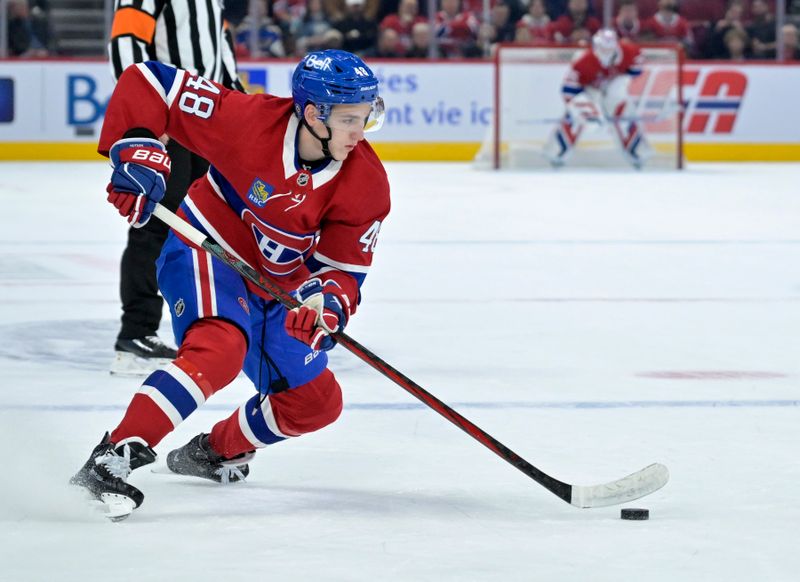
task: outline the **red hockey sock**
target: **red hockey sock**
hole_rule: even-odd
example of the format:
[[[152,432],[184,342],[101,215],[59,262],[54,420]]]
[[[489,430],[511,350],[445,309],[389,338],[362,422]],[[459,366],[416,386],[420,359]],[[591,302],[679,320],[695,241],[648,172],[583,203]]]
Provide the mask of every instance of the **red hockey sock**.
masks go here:
[[[229,322],[218,319],[200,319],[190,327],[179,350],[177,359],[163,370],[158,370],[148,377],[133,398],[120,424],[111,434],[112,443],[134,436],[142,438],[149,446],[154,447],[183,420],[201,405],[214,393],[230,383],[239,374],[247,349],[246,339],[240,329]]]
[[[339,416],[343,408],[341,390],[332,372],[326,369],[315,379],[301,386],[270,395],[262,401],[260,406],[255,406],[261,399],[256,395],[226,419],[216,424],[209,435],[209,443],[215,452],[229,458],[245,452],[284,440],[289,437],[297,436],[318,430],[334,422]]]

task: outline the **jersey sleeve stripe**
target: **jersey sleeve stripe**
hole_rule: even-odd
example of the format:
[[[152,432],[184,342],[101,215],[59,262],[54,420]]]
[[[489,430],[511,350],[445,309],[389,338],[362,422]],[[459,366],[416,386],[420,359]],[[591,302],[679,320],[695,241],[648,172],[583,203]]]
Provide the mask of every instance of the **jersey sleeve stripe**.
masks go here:
[[[190,195],[186,195],[182,207],[193,226],[198,227],[206,232],[218,244],[226,251],[241,261],[247,263],[233,248],[211,224],[211,223],[200,211],[192,200]]]
[[[187,73],[182,70],[176,71],[176,74],[172,86],[169,91],[166,98],[167,107],[171,107],[177,95],[184,83],[184,79]]]
[[[359,265],[340,262],[325,256],[318,252],[314,252],[313,258],[318,261],[327,265],[349,273],[361,273],[366,274],[369,269],[369,265]]]
[[[131,35],[140,40],[146,43],[151,43],[154,35],[156,22],[152,15],[133,8],[126,7],[118,10],[115,14],[112,26],[111,35],[112,39],[125,35]]]
[[[330,272],[344,272],[338,269],[331,267],[319,267],[315,269],[312,264],[314,262],[312,257],[305,265],[309,268],[310,276],[315,277],[320,277],[320,276]],[[366,273],[345,272],[348,275],[355,279],[359,288],[361,287],[366,278]],[[321,263],[316,263],[317,265],[321,265]]]
[[[165,104],[167,103],[167,99],[164,82],[156,76],[158,69],[154,66],[159,64],[148,60],[148,62],[140,63],[135,65],[154,90],[160,95]],[[174,78],[174,72],[173,74],[173,80]]]

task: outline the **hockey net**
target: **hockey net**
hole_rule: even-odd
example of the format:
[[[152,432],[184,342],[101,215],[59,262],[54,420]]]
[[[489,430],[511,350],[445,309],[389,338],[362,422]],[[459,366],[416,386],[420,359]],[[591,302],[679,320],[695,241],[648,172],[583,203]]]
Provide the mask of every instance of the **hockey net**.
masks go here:
[[[531,46],[501,43],[497,48],[495,59],[494,121],[475,160],[478,167],[504,169],[546,168],[550,165],[543,148],[566,111],[561,94],[561,87],[573,59],[587,49],[575,46]],[[644,168],[682,168],[683,162],[682,107],[683,96],[681,83],[682,51],[676,46],[646,46],[641,48],[644,61],[642,74],[631,81],[624,120],[634,120],[639,123],[653,152]],[[585,128],[568,163],[567,167],[629,167],[610,122]]]

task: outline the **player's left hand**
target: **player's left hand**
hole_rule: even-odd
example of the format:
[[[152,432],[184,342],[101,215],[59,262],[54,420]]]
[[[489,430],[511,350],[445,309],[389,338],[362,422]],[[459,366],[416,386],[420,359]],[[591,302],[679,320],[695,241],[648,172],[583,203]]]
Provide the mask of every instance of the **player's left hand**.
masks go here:
[[[329,350],[335,346],[335,339],[329,335],[343,330],[347,322],[347,313],[344,307],[344,298],[341,293],[339,286],[334,283],[330,282],[323,286],[320,278],[313,278],[302,284],[296,291],[296,297],[303,305],[288,312],[285,323],[285,329],[290,336],[305,343],[315,350]]]

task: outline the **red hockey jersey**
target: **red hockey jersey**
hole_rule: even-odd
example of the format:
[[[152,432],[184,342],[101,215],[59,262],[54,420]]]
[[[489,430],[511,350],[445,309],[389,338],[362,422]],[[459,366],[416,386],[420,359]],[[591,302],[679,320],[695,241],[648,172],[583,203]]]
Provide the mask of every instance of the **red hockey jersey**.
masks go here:
[[[565,79],[562,89],[563,96],[568,101],[587,87],[600,88],[608,81],[620,75],[626,74],[636,76],[641,73],[642,57],[639,47],[627,41],[620,41],[621,56],[610,67],[604,67],[592,51],[588,50],[578,56],[571,66],[570,70]]]
[[[354,313],[359,297],[359,289],[371,263],[379,229],[390,208],[388,179],[380,160],[366,141],[360,142],[344,161],[331,161],[310,171],[300,167],[296,143],[299,120],[293,113],[293,99],[263,95],[248,95],[230,90],[190,73],[150,61],[129,67],[120,78],[107,109],[97,151],[106,156],[112,144],[132,128],[146,128],[158,137],[165,134],[211,162],[209,173],[192,185],[179,213],[230,252],[272,278],[283,288],[290,291],[313,275],[338,282],[349,300],[350,313]]]

